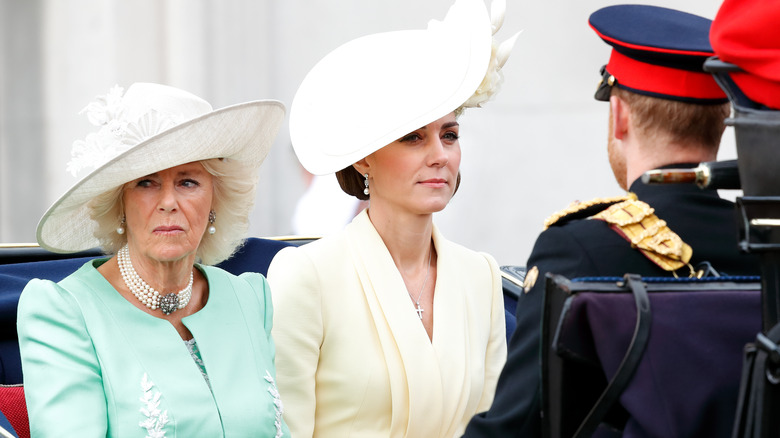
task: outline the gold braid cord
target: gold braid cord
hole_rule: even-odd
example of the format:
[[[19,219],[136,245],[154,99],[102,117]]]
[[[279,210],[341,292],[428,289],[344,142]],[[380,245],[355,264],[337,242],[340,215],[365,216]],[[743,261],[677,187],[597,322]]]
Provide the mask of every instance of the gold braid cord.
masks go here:
[[[545,230],[551,226],[569,219],[576,219],[578,213],[585,212],[591,208],[602,209],[612,204],[628,200],[637,199],[635,194],[629,193],[626,195],[602,198],[597,198],[587,201],[582,202],[578,201],[573,202],[565,208],[556,212],[543,221]],[[587,216],[594,214],[594,211]]]
[[[632,247],[638,249],[646,256],[664,270],[673,272],[689,264],[692,254],[692,248],[667,226],[666,222],[657,217],[654,213],[654,209],[644,202],[634,199],[630,199],[613,205],[593,216],[593,219],[605,220],[613,229],[630,242]]]

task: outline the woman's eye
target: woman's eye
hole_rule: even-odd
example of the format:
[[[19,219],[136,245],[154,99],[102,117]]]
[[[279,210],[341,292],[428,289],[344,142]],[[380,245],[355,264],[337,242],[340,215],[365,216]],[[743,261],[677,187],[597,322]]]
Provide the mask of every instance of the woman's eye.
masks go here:
[[[459,139],[459,137],[458,133],[451,131],[449,131],[445,133],[443,137],[444,138],[451,141],[455,141]]]
[[[184,187],[191,188],[197,187],[200,186],[199,182],[193,179],[184,179],[186,180],[182,180],[180,184]]]
[[[138,180],[136,184],[139,187],[149,187],[153,184],[152,180],[148,179],[140,179],[142,180]]]
[[[419,134],[415,133],[410,133],[400,139],[401,142],[413,142],[418,141],[422,138]]]

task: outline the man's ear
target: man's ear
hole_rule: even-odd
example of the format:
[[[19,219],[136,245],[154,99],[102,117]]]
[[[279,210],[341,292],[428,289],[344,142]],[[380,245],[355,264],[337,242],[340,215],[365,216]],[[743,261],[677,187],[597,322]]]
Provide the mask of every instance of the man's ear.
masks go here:
[[[614,138],[616,139],[623,140],[630,126],[630,117],[631,117],[629,105],[621,98],[614,95],[610,97],[610,112],[612,132]]]

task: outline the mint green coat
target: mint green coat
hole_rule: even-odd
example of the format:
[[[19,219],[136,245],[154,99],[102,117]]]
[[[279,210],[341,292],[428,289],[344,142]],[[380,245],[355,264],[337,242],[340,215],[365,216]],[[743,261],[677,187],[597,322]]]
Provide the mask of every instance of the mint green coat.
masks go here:
[[[270,290],[261,274],[243,274],[237,277],[215,267],[197,266],[208,279],[210,292],[207,304],[197,313],[184,318],[183,322],[195,338],[211,384],[210,389],[180,336],[170,323],[145,313],[121,296],[96,269],[106,258],[89,262],[59,283],[35,279],[28,284],[21,295],[17,321],[27,403],[32,437],[288,437],[289,433],[281,415],[281,405],[275,383],[274,346],[271,336],[272,308]]]

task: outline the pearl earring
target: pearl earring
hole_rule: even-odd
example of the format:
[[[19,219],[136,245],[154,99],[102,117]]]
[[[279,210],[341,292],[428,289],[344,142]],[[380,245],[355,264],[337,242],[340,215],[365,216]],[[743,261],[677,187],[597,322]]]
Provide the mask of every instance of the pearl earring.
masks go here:
[[[209,214],[209,218],[208,219],[210,224],[211,224],[208,228],[208,233],[212,235],[216,233],[216,228],[214,224],[216,220],[216,215],[215,211],[211,210]]]
[[[364,182],[365,187],[363,191],[364,195],[368,196],[370,192],[369,191],[369,182],[368,177],[370,176],[366,173],[363,175],[365,179]]]
[[[125,233],[125,229],[124,226],[126,223],[126,219],[124,214],[120,220],[120,224],[118,228],[116,230],[117,234],[122,235]]]

